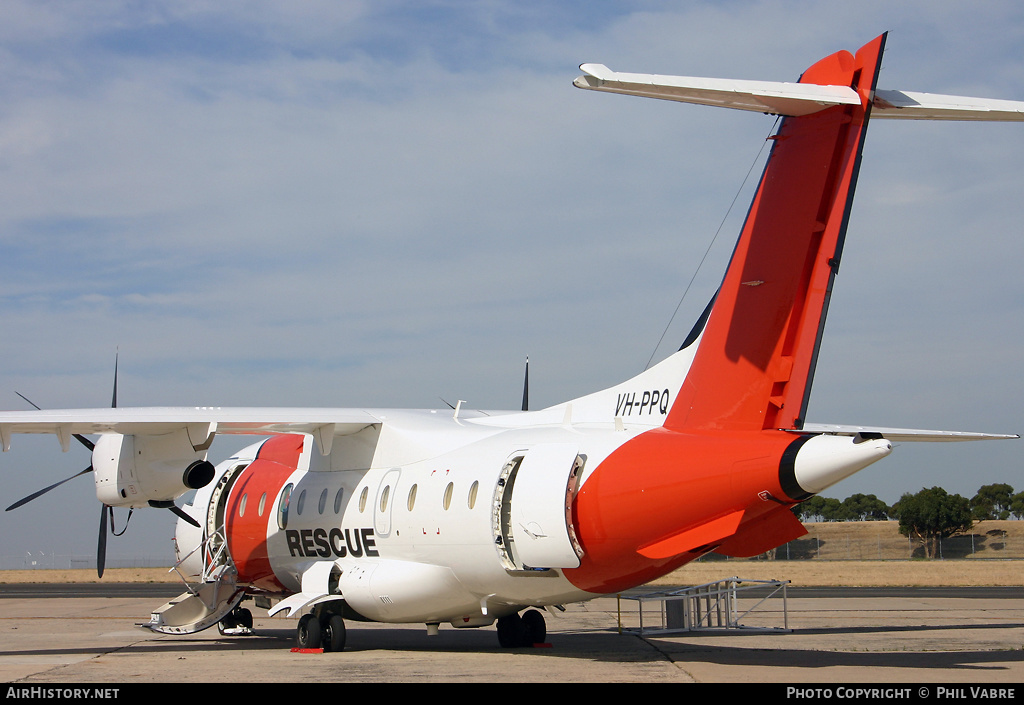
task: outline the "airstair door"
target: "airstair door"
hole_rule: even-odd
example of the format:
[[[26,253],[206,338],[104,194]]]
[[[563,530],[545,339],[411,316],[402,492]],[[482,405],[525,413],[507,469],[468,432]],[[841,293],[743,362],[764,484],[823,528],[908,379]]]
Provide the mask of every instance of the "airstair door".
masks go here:
[[[156,632],[167,634],[192,634],[216,624],[234,609],[245,595],[245,591],[236,585],[232,573],[218,580],[201,584],[177,597],[151,613],[151,621],[144,626]]]

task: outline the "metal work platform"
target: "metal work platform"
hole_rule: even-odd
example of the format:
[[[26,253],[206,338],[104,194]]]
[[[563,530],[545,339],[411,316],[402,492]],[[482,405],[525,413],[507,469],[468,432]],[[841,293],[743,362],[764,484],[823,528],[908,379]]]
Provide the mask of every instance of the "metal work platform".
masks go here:
[[[789,632],[786,588],[790,581],[750,580],[733,577],[714,582],[671,591],[619,596],[619,630],[625,632],[634,632],[644,636],[689,632]],[[774,608],[780,601],[782,626],[745,625],[740,622],[756,612],[759,623],[767,610],[761,609],[770,601]],[[623,627],[622,600],[636,601],[639,627]]]

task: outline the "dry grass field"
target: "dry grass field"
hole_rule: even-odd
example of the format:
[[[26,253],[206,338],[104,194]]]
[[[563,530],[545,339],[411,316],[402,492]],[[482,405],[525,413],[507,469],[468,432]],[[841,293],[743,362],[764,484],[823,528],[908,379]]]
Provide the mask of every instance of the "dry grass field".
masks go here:
[[[977,585],[1024,586],[1024,521],[988,521],[978,523],[970,534],[943,542],[943,559],[923,560],[918,546],[899,534],[895,522],[853,522],[807,524],[808,535],[788,545],[790,560],[786,560],[787,547],[778,548],[775,558],[702,560],[688,565],[656,581],[652,585],[697,585],[731,577],[755,580],[788,580],[795,586],[970,586]],[[0,571],[0,583],[24,583],[99,582],[93,569],[81,570],[38,570]],[[107,569],[101,582],[179,582],[177,574],[166,568]]]

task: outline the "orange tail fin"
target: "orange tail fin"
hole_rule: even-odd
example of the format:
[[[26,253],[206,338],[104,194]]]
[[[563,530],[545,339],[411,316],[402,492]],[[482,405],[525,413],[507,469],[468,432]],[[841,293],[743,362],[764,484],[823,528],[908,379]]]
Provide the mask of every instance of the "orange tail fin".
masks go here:
[[[774,145],[690,370],[665,425],[676,430],[751,430],[802,427],[830,294],[840,260],[885,38],[883,34],[853,54],[843,51],[819,61],[805,72],[799,83],[851,87],[860,98],[859,104],[835,105],[810,114],[785,118],[772,138]]]

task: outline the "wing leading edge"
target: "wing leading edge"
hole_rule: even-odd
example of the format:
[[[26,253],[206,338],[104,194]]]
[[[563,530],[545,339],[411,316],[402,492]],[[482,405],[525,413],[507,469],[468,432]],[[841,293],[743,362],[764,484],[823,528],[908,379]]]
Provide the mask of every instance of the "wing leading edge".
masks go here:
[[[292,433],[312,434],[323,452],[329,452],[333,437],[354,434],[371,425],[381,423],[381,417],[360,409],[188,407],[142,407],[138,408],[108,408],[65,410],[46,410],[30,412],[0,412],[0,438],[4,452],[10,449],[12,434],[55,434],[66,451],[72,435],[112,434],[133,435],[160,435],[187,428],[191,437],[206,439],[216,434],[270,435]]]

